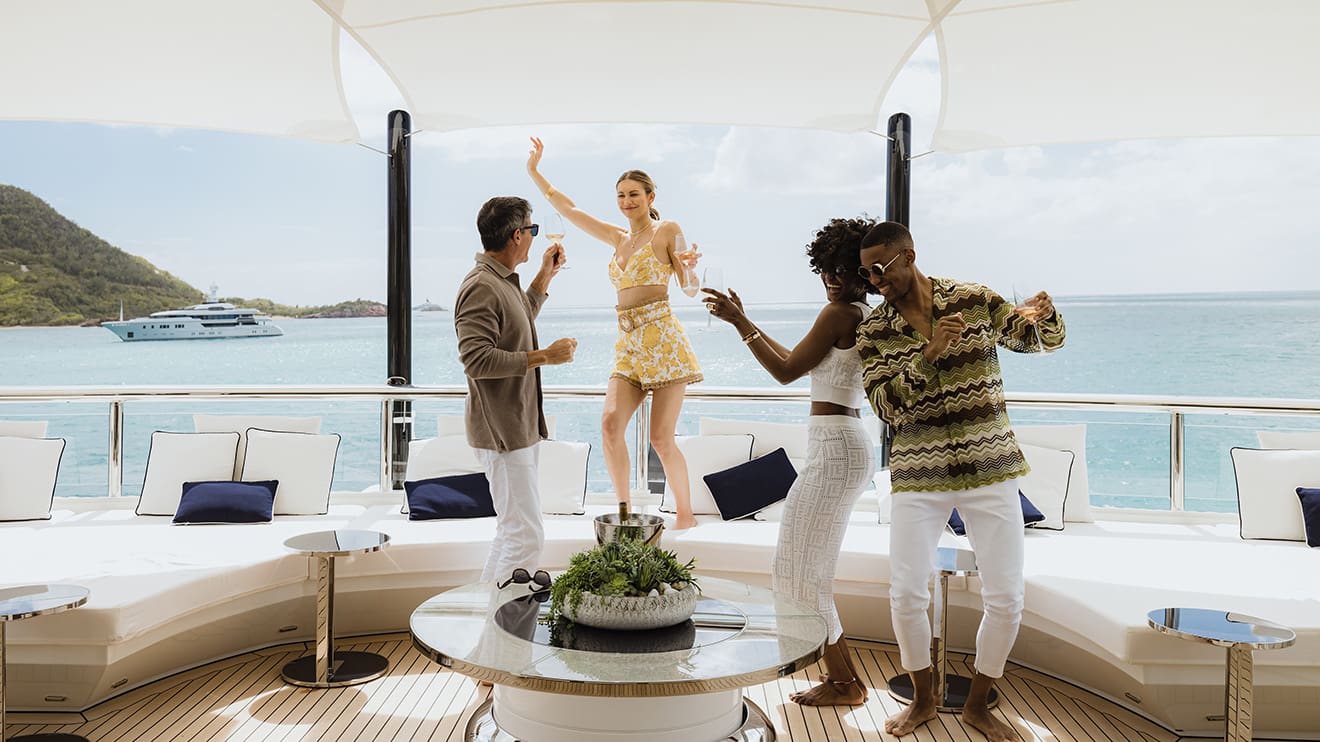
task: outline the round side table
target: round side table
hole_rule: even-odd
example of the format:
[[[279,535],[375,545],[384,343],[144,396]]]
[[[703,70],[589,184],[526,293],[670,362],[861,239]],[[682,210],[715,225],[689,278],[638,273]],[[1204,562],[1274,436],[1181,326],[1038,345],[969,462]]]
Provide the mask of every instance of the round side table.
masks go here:
[[[287,539],[283,544],[291,550],[308,555],[315,562],[317,571],[316,619],[316,654],[302,657],[287,663],[282,670],[284,680],[294,685],[320,688],[345,686],[367,682],[383,675],[388,670],[388,658],[375,653],[351,651],[334,652],[334,597],[335,557],[380,551],[388,544],[390,537],[382,532],[363,530],[335,530],[303,534]]]
[[[6,660],[5,649],[6,626],[8,622],[66,611],[85,604],[91,592],[83,586],[64,584],[43,584],[0,589],[0,739],[20,740],[75,741],[86,742],[86,738],[78,735],[59,733],[47,733],[9,738],[4,738],[5,712],[5,664]]]
[[[1225,700],[1225,742],[1249,742],[1252,738],[1253,650],[1281,649],[1294,644],[1296,637],[1294,630],[1266,620],[1225,611],[1193,608],[1164,608],[1148,612],[1148,624],[1157,631],[1185,639],[1227,648]]]
[[[950,547],[937,548],[936,565],[939,571],[939,600],[933,601],[934,617],[934,631],[932,635],[932,683],[934,688],[943,688],[943,693],[937,702],[937,710],[941,712],[961,711],[965,705],[971,687],[971,678],[948,673],[946,650],[948,584],[950,576],[972,576],[978,574],[974,553],[970,550]],[[915,697],[911,674],[904,673],[888,679],[888,691],[895,699],[910,704]],[[993,708],[999,700],[998,691],[992,688],[987,696],[987,706]]]

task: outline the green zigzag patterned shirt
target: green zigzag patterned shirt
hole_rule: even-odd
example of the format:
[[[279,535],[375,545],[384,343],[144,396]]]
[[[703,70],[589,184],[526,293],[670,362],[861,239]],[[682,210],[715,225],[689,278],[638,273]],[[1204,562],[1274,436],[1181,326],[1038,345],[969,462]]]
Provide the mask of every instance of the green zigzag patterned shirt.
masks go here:
[[[863,382],[873,409],[894,431],[889,464],[893,491],[947,491],[971,489],[1022,476],[1031,471],[1010,428],[996,346],[1016,352],[1030,353],[1062,347],[1066,330],[1059,312],[1033,326],[1013,310],[1013,304],[983,285],[933,277],[933,321],[960,312],[969,327],[933,365],[922,354],[928,339],[904,320],[900,312],[887,302],[877,306],[858,328],[858,348],[863,364]]]

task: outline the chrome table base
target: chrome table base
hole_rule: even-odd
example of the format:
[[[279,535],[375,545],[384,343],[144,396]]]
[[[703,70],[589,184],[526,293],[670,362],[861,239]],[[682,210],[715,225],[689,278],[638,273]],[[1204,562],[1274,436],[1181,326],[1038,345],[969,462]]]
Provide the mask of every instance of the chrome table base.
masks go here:
[[[762,710],[753,701],[743,698],[743,723],[738,729],[726,736],[711,742],[774,742],[777,738],[773,724]],[[466,726],[464,738],[465,742],[521,742],[499,727],[494,719],[492,699],[487,699],[473,712]]]

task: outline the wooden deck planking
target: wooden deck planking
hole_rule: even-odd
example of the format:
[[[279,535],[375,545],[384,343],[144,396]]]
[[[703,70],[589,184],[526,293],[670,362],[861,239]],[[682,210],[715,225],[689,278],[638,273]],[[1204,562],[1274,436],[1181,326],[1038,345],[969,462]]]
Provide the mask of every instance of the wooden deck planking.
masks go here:
[[[104,702],[82,714],[82,723],[50,723],[46,714],[12,714],[6,732],[11,735],[61,731],[85,735],[95,742],[126,740],[255,740],[278,742],[301,740],[425,740],[461,742],[467,718],[491,690],[439,667],[414,650],[406,633],[340,640],[339,648],[382,653],[391,660],[388,675],[369,683],[342,688],[313,689],[287,685],[279,674],[284,664],[314,649],[307,643],[292,644],[231,658],[172,676]],[[1177,742],[1180,737],[1110,701],[1033,670],[1012,666],[998,685],[1003,698],[995,712],[1032,742],[1107,742],[1112,741]],[[807,708],[791,702],[788,695],[812,686],[824,670],[822,665],[746,690],[747,697],[765,711],[783,739],[801,742],[866,742],[895,739],[882,731],[885,720],[903,707],[887,691],[887,679],[899,673],[896,648],[884,644],[850,641],[859,675],[870,691],[866,704],[850,708]],[[964,727],[958,714],[943,714],[906,739],[922,742],[980,742],[982,735]],[[952,670],[963,675],[973,672],[965,655],[950,654]]]

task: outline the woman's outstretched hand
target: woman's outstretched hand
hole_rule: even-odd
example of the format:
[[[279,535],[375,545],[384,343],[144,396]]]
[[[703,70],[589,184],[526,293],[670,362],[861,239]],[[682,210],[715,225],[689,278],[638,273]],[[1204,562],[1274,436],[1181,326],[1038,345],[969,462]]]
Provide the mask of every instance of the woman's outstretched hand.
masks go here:
[[[541,140],[536,137],[531,137],[532,148],[530,149],[526,167],[529,173],[536,173],[538,166],[544,151],[544,146]]]
[[[727,295],[715,289],[709,288],[702,288],[703,300],[709,312],[714,316],[731,324],[736,324],[746,319],[741,299],[733,289],[729,289]]]

